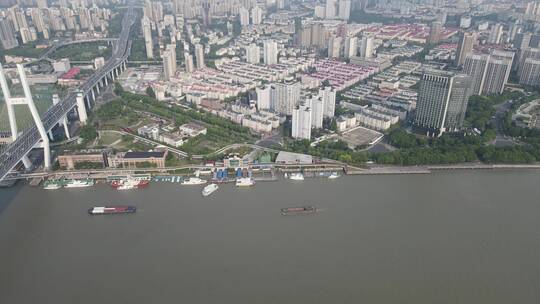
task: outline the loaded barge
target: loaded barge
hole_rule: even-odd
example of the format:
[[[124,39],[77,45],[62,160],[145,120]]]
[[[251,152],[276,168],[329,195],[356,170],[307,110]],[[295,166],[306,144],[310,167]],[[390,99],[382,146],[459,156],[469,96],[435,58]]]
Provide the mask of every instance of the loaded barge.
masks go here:
[[[283,208],[281,209],[281,213],[283,216],[292,215],[304,215],[315,214],[318,210],[316,207],[312,206],[307,206],[303,207],[299,207]]]
[[[94,207],[89,209],[88,212],[91,215],[95,215],[114,214],[118,214],[135,213],[136,211],[136,207],[132,206],[107,206],[103,207]]]

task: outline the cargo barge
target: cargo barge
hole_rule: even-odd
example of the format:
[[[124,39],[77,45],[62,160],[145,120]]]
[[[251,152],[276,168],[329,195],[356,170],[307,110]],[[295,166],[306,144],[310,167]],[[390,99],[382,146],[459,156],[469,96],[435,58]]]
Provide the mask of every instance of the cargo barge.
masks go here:
[[[318,211],[316,207],[312,206],[307,206],[303,207],[299,207],[283,208],[281,210],[281,214],[285,216],[290,215],[307,215],[316,213]]]

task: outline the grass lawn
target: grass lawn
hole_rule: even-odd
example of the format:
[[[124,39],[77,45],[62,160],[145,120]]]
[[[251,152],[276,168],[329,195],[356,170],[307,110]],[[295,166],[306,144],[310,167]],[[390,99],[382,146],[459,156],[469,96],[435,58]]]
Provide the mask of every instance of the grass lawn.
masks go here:
[[[103,146],[107,146],[112,144],[118,141],[118,140],[122,140],[122,135],[116,133],[110,132],[102,132],[98,141],[98,145]]]
[[[34,102],[40,114],[45,112],[52,104],[52,96],[54,93],[58,93],[54,85],[33,85],[31,89]],[[18,105],[14,107],[18,126],[20,131],[33,124],[33,119],[27,105]],[[0,94],[0,131],[9,131],[9,124],[7,108],[4,102],[3,95]],[[12,96],[18,96],[22,95],[22,88],[19,86],[14,86],[11,90]]]

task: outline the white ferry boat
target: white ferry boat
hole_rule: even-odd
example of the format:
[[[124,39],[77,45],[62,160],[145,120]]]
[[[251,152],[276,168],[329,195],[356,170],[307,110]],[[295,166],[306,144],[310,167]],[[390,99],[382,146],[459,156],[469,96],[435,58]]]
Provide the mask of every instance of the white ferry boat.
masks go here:
[[[340,177],[337,172],[332,172],[331,175],[328,176],[328,179],[336,179]]]
[[[256,183],[255,182],[252,178],[246,177],[248,178],[240,178],[236,179],[236,186],[239,187],[247,187],[252,186]]]
[[[289,178],[292,180],[299,181],[305,180],[304,179],[304,177],[302,173],[292,173]]]
[[[207,196],[208,196],[214,192],[219,188],[217,184],[212,183],[212,184],[207,185],[202,191],[202,195],[206,197]]]
[[[192,177],[188,179],[181,182],[183,183],[180,184],[185,185],[198,185],[205,184],[206,182],[206,180],[201,179],[197,177]]]
[[[57,190],[63,187],[63,182],[60,180],[48,180],[44,182],[43,187],[44,190]]]
[[[72,180],[67,180],[64,186],[66,188],[76,188],[89,187],[94,185],[94,180],[92,179],[70,179]]]

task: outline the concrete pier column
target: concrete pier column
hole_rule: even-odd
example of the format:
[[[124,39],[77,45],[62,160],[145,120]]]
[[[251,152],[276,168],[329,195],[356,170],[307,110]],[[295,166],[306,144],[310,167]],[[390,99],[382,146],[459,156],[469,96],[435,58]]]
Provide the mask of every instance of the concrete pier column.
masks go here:
[[[91,99],[90,101],[90,97],[91,96],[87,95],[85,97],[86,104],[88,109],[91,109],[92,108]]]
[[[62,123],[63,125],[65,134],[67,139],[70,139],[71,138],[70,135],[68,121],[66,116],[64,116],[63,123]]]
[[[26,170],[30,170],[32,167],[32,163],[26,154],[22,159],[21,159],[24,166]]]
[[[77,107],[79,119],[81,123],[81,125],[86,125],[88,119],[85,105],[84,101],[84,97],[82,92],[79,92],[76,97]]]

